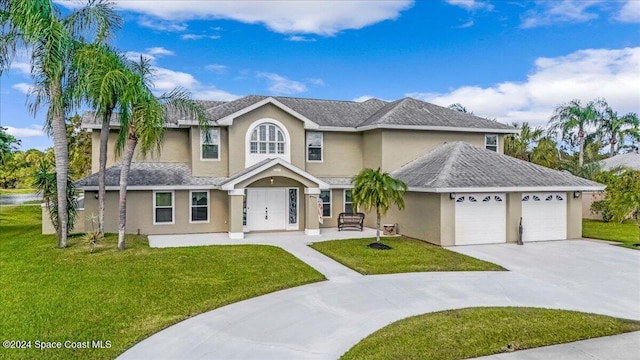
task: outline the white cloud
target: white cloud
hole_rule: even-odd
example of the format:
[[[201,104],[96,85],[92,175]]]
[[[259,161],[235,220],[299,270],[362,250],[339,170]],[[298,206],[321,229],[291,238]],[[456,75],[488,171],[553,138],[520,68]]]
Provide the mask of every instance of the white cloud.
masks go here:
[[[194,91],[193,92],[193,98],[200,100],[206,100],[229,101],[234,100],[239,98],[242,96],[237,95],[218,89],[212,85],[208,87],[203,87]]]
[[[475,24],[474,20],[470,20],[456,27],[462,29],[471,27]]]
[[[152,47],[146,49],[147,53],[147,54],[159,56],[171,56],[175,55],[175,53],[162,47]]]
[[[461,7],[469,11],[478,10],[482,9],[493,10],[494,6],[486,2],[475,0],[446,0],[446,2],[452,5]]]
[[[226,65],[218,64],[211,64],[206,66],[205,65],[205,69],[216,73],[221,74],[226,72],[228,68]]]
[[[634,0],[627,0],[627,2],[623,5],[615,19],[622,22],[631,23],[640,23],[640,1]]]
[[[45,135],[42,130],[42,126],[33,124],[28,128],[18,128],[10,126],[4,126],[7,130],[5,131],[9,134],[17,138],[34,137],[39,136],[43,136]]]
[[[289,36],[286,40],[288,41],[297,42],[315,42],[318,41],[314,38],[310,38],[302,36],[296,35],[291,35],[293,36]]]
[[[148,59],[153,62],[156,60],[156,57],[150,54],[146,53],[139,52],[133,51],[127,51],[125,54],[126,58],[133,61],[139,62],[139,61],[141,57]]]
[[[307,91],[306,85],[300,82],[288,79],[275,73],[260,72],[255,75],[259,78],[264,78],[269,80],[270,84],[269,89],[272,93],[281,94],[295,94]]]
[[[239,98],[240,96],[219,89],[212,85],[202,84],[192,75],[187,73],[159,67],[153,67],[153,77],[154,93],[157,95],[170,91],[177,87],[180,87],[189,90],[195,99],[204,100],[216,100],[227,101]]]
[[[611,107],[620,113],[635,112],[640,114],[640,94],[637,84],[640,77],[640,47],[617,49],[592,49],[580,50],[565,56],[550,58],[538,58],[526,82],[516,82],[506,81],[490,87],[464,86],[445,93],[410,93],[406,95],[444,106],[458,102],[479,116],[497,119],[505,123],[526,121],[535,126],[545,125],[557,105],[576,99],[587,102],[596,98],[605,98]]]
[[[588,11],[601,4],[603,0],[559,0],[557,1],[538,1],[538,5],[536,9],[531,10],[526,13],[521,25],[524,28],[530,28],[549,25],[557,23],[568,22],[578,23],[583,22],[597,18],[599,16],[594,12]]]
[[[362,95],[364,96],[360,96],[353,99],[354,102],[363,102],[376,97],[368,95]]]
[[[197,40],[205,38],[211,39],[214,40],[219,39],[222,37],[219,35],[209,35],[189,34],[184,34],[179,37],[183,40]]]
[[[13,85],[12,84],[12,88],[17,90],[24,94],[30,95],[32,88],[32,84],[26,83],[17,83]]]
[[[304,33],[330,36],[347,29],[359,29],[386,20],[396,19],[402,11],[412,6],[413,0],[346,1],[176,1],[133,1],[119,0],[115,2],[117,9],[137,12],[146,15],[138,22],[143,26],[165,31],[185,31],[187,26],[179,22],[194,19],[230,19],[246,23],[263,24],[272,31],[280,33]],[[149,19],[145,16],[156,17],[164,20],[163,22]]]
[[[160,31],[177,32],[185,31],[188,27],[184,24],[172,21],[162,21],[157,19],[153,19],[146,17],[142,17],[138,22],[139,25],[145,27]],[[153,2],[145,2],[149,5],[154,6],[158,6]],[[121,8],[126,9],[126,6]]]
[[[303,80],[310,84],[320,86],[324,86],[325,84],[323,80],[318,78],[307,78]]]

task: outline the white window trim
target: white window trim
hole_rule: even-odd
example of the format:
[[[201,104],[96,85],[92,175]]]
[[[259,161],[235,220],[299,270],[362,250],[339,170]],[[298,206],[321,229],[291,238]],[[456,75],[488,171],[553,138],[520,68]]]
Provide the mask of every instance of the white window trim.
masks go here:
[[[487,142],[487,137],[490,136],[495,136],[496,138],[496,144],[495,144],[496,149],[495,152],[499,153],[499,136],[496,134],[485,134],[484,139],[484,148],[488,150],[487,147],[488,146],[494,146],[494,145],[488,145]]]
[[[291,137],[286,127],[280,122],[271,118],[264,118],[254,122],[249,126],[245,136],[245,168],[249,167],[263,160],[270,158],[279,158],[291,164]],[[252,154],[250,150],[251,134],[255,128],[265,123],[271,123],[279,127],[283,133],[285,138],[284,154]]]
[[[210,192],[207,190],[191,190],[189,193],[189,200],[188,198],[189,204],[189,212],[188,216],[189,220],[189,223],[193,224],[204,223],[209,223],[210,221],[210,208],[211,210]],[[192,203],[192,199],[193,193],[200,193],[203,192],[207,194],[207,220],[205,221],[200,220],[196,221],[195,222],[192,218],[192,210],[194,205]],[[203,206],[198,206],[201,207]]]
[[[153,202],[152,213],[153,225],[170,225],[175,224],[175,191],[159,190],[157,191],[153,191]],[[171,201],[172,207],[171,205],[172,213],[172,221],[170,222],[156,222],[156,193],[171,193]]]
[[[306,133],[305,138],[305,146],[306,158],[306,162],[313,163],[323,163],[324,157],[324,133],[322,132],[315,131],[311,131]],[[320,146],[321,154],[321,159],[319,160],[309,160],[309,147],[307,135],[311,133],[317,133],[321,135],[321,142]]]
[[[200,160],[203,161],[220,161],[221,157],[221,135],[220,128],[218,127],[213,127],[209,129],[211,130],[215,130],[218,134],[217,139],[218,137],[218,144],[209,144],[212,145],[217,145],[218,147],[218,157],[216,158],[203,158],[203,154],[202,147],[204,145],[203,140],[203,130],[204,129],[200,128]]]
[[[343,212],[346,212],[346,192],[349,191],[354,191],[351,189],[343,189]],[[356,213],[358,209],[354,209],[353,205],[353,200],[351,203],[352,207],[352,211],[355,210]],[[353,197],[353,194],[352,195]]]
[[[285,230],[296,230],[299,228],[300,218],[300,189],[295,187],[287,187],[286,190],[286,209]],[[290,224],[289,221],[289,192],[292,189],[298,190],[296,192],[296,224]]]
[[[329,210],[329,215],[325,217],[323,213],[323,218],[332,218],[333,198],[332,200],[332,190],[330,189],[326,190],[321,190],[321,192],[324,191],[328,191],[329,195],[329,205],[330,203]],[[323,202],[323,207],[324,205],[324,200]]]

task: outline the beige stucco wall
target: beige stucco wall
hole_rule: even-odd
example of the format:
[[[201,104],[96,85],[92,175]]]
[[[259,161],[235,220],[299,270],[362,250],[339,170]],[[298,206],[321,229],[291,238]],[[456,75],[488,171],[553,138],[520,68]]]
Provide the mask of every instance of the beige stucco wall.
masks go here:
[[[506,233],[506,242],[511,243],[517,243],[519,236],[519,229],[520,219],[522,215],[522,193],[506,193],[506,209],[507,213],[506,226],[507,226]]]
[[[440,206],[441,204],[440,211],[441,216],[440,221],[440,230],[441,228],[440,237],[440,246],[450,246],[455,245],[455,202],[449,198],[449,193],[442,193],[438,195],[441,197]]]
[[[576,199],[573,196],[573,192],[566,193],[567,205],[567,239],[578,239],[582,237],[582,195]]]
[[[319,224],[321,228],[333,227],[337,227],[337,219],[340,213],[344,212],[344,189],[331,189],[331,217],[323,217],[323,224]],[[365,220],[367,218],[365,215]]]
[[[363,167],[366,168],[376,169],[381,166],[382,162],[382,130],[371,130],[363,133]]]
[[[41,214],[42,218],[41,227],[42,234],[56,234],[56,230],[51,221],[47,208],[41,205]],[[77,219],[75,223],[73,228],[69,233],[73,234],[82,233],[86,231],[91,231],[91,227],[85,230],[85,218],[86,218],[84,209],[79,209],[77,212]]]
[[[357,133],[323,132],[323,162],[306,162],[306,171],[316,176],[335,177],[350,177],[355,175],[362,169],[363,163],[363,137],[361,133]]]
[[[596,201],[602,200],[606,197],[604,192],[582,192],[582,217],[586,219],[590,219],[601,220],[603,219],[601,213],[591,213],[591,204]]]
[[[201,132],[199,126],[192,126],[189,130],[191,146],[190,149],[190,156],[193,176],[200,176],[223,177],[229,176],[228,169],[229,160],[228,153],[228,127],[219,127],[220,135],[219,155],[220,159],[218,160],[213,160],[209,159],[203,160],[201,158],[201,151],[200,142]]]
[[[204,233],[209,232],[228,232],[228,194],[224,191],[210,190],[210,223],[189,223],[190,215],[190,192],[186,190],[175,190],[174,201],[174,224],[153,225],[153,191],[127,191],[127,233],[156,234]],[[105,232],[117,232],[118,226],[118,207],[119,193],[115,191],[108,191],[106,197]],[[89,216],[98,214],[96,192],[85,192],[85,215]],[[85,228],[91,229],[88,219],[85,223]]]
[[[136,149],[133,162],[172,162],[191,163],[191,158],[189,129],[186,128],[182,129],[167,129],[160,153],[150,153],[145,157],[142,156],[139,143]],[[99,140],[100,134],[99,130],[92,131],[92,173],[98,172],[99,168]],[[120,162],[120,159],[115,157],[115,146],[118,136],[116,131],[111,131],[109,137],[107,155],[107,168]]]
[[[395,205],[390,208],[387,213],[382,219],[381,224],[398,224],[398,231],[402,235],[423,240],[435,244],[440,244],[441,236],[441,198],[440,194],[431,193],[407,192],[404,197],[405,205],[405,209],[401,211]],[[375,227],[375,212],[374,212],[370,223]]]
[[[270,104],[265,105],[239,117],[234,119],[233,126],[229,126],[228,139],[229,174],[232,175],[244,169],[245,167],[246,141],[246,134],[255,121],[268,118],[278,120],[287,130],[290,137],[291,164],[301,169],[305,170],[305,132],[303,122],[275,106]]]
[[[382,132],[382,139],[378,146],[381,146],[381,165],[383,171],[392,171],[447,142],[462,141],[484,148],[485,133],[475,133],[432,131],[394,130],[384,129]],[[503,136],[498,134],[499,152],[503,153]],[[369,153],[365,151],[365,163],[369,163],[366,158]],[[367,148],[375,148],[375,143]]]

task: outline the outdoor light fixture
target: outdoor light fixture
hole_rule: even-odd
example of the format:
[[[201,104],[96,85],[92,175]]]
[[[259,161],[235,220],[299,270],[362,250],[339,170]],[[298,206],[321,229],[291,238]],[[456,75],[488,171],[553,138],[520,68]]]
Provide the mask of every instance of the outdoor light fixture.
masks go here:
[[[270,177],[270,184],[273,185],[274,183],[274,178],[272,177]]]
[[[98,199],[99,198],[99,194],[97,193],[94,195],[95,199]]]
[[[576,199],[580,197],[581,193],[580,191],[574,191],[573,196],[574,199]]]
[[[456,196],[456,194],[454,193],[450,193],[449,196],[450,200],[454,200]]]

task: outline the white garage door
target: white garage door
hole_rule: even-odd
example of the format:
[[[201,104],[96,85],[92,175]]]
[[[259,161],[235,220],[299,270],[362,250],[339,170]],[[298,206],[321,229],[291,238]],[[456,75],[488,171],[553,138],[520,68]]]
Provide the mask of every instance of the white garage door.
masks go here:
[[[524,193],[521,198],[522,202],[522,212],[523,240],[524,242],[566,239],[567,217],[567,208],[566,193]]]
[[[455,245],[502,243],[506,242],[506,199],[505,194],[499,194],[478,193],[474,194],[458,194],[455,199]]]

